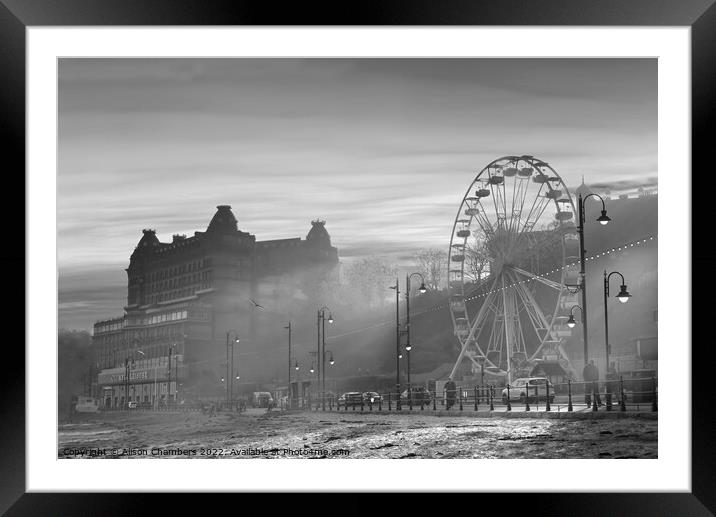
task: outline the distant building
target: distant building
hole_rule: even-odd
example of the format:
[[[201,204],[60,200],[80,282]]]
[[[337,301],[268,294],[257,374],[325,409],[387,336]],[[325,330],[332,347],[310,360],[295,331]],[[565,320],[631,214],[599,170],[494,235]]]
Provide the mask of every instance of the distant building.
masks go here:
[[[580,195],[584,198],[589,195],[593,193],[592,192],[589,187],[585,184],[584,180],[584,176],[582,176],[582,182],[579,187],[578,186],[575,190],[575,197],[576,199]]]
[[[127,303],[122,316],[94,323],[93,345],[100,370],[97,381],[102,407],[124,407],[128,401],[143,405],[174,403],[180,399],[177,394],[189,393],[197,397],[221,392],[226,370],[226,333],[236,329],[243,340],[256,340],[256,318],[262,307],[253,304],[268,305],[283,296],[310,298],[307,294],[338,265],[338,250],[332,246],[324,221],[314,220],[305,239],[298,238],[258,241],[254,235],[239,230],[230,206],[220,205],[205,232],[195,232],[193,236],[175,235],[170,243],[159,242],[155,230],[145,229],[131,256],[127,274]]]

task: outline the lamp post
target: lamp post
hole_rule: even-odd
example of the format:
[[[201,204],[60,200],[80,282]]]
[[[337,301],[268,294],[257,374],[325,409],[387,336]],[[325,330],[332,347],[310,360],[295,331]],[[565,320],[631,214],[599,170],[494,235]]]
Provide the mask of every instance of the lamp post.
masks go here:
[[[622,282],[620,287],[620,291],[616,296],[621,303],[625,303],[629,301],[631,294],[627,290],[624,277],[620,272],[614,271],[608,274],[605,269],[604,274],[604,303],[605,317],[604,316],[605,325],[605,375],[609,368],[609,359],[610,349],[608,329],[607,299],[609,295],[609,281],[612,275],[616,274],[620,276]]]
[[[135,361],[134,354],[134,349],[142,355],[145,355],[143,351],[137,348],[136,345],[141,341],[134,337],[131,341],[132,346],[131,361],[130,360],[130,350],[128,349],[126,350],[125,361],[125,402],[124,404],[127,408],[129,400],[129,390],[130,372],[131,368],[134,368]]]
[[[227,353],[226,362],[226,396],[227,406],[230,407],[233,388],[233,375],[234,367],[233,363],[234,355],[234,343],[238,343],[240,340],[237,331],[233,329],[226,332],[226,355]],[[229,358],[229,351],[231,348],[231,358]],[[232,333],[234,339],[231,341]],[[231,369],[229,372],[229,366]]]
[[[322,401],[322,410],[326,411],[325,410],[325,387],[326,375],[325,360],[326,354],[329,354],[329,365],[332,366],[336,363],[333,356],[333,351],[325,349],[325,341],[323,344],[323,349],[322,362],[323,366],[322,373],[322,388],[323,392]]]
[[[401,409],[400,372],[400,359],[402,356],[400,349],[400,339],[401,333],[400,326],[399,303],[399,280],[396,276],[396,285],[388,287],[396,291],[396,379],[397,399],[396,406],[399,411]]]
[[[327,309],[329,313],[328,322],[332,324],[334,321],[330,308],[325,305],[318,309],[317,317],[318,316],[317,322],[318,338],[317,342],[318,348],[317,355],[318,375],[318,379],[321,384],[321,389],[322,409],[325,410],[325,322],[326,320],[325,313]]]
[[[292,407],[291,386],[291,340],[292,328],[291,321],[289,321],[288,325],[283,328],[288,330],[288,380],[287,384],[288,394],[288,401],[289,409],[293,408]]]
[[[172,357],[172,353],[176,347],[176,343],[172,343],[174,344],[168,346],[167,354],[168,358],[167,371],[167,404],[168,406],[170,401],[171,385],[171,379]],[[174,382],[178,382],[178,378],[177,380]]]
[[[602,202],[602,209],[600,217],[596,219],[601,225],[606,225],[611,219],[607,216],[604,199],[601,196],[591,193],[583,198],[579,193],[578,202],[578,214],[579,220],[578,231],[580,243],[580,288],[582,292],[582,316],[583,330],[584,352],[584,363],[588,365],[588,336],[586,312],[587,308],[586,282],[585,265],[586,260],[585,255],[584,230],[585,214],[584,203],[591,197],[596,197]]]
[[[417,271],[406,275],[406,331],[406,343],[405,348],[407,352],[407,378],[408,394],[411,401],[412,399],[410,372],[410,352],[412,348],[410,337],[410,288],[412,277],[419,277],[421,281],[421,284],[418,291],[423,295],[427,290],[423,275]]]
[[[125,358],[125,399],[123,409],[127,408],[129,400],[128,395],[129,386],[130,366],[130,359],[129,354]],[[132,358],[132,363],[134,362]]]

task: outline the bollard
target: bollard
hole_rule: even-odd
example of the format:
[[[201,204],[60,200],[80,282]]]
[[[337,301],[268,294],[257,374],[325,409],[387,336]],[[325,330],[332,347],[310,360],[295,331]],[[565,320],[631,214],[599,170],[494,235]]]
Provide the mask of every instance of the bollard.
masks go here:
[[[437,391],[434,392],[433,401],[433,411],[434,411],[438,410],[436,409],[437,395]]]
[[[512,409],[511,405],[510,386],[509,384],[506,385],[507,393],[507,407],[506,409],[507,411],[511,411]]]
[[[381,395],[379,395],[378,404],[378,411],[381,412],[382,412],[382,402],[383,396]]]
[[[605,395],[606,411],[612,411],[612,398],[611,387],[607,386]],[[611,381],[606,381],[609,382]]]
[[[412,411],[413,407],[412,394],[412,388],[409,388],[408,395],[409,406],[409,410]]]
[[[478,389],[476,385],[474,388],[474,411],[478,411]]]
[[[401,394],[398,387],[398,389],[396,397],[396,409],[397,411],[401,411],[402,409],[402,400]]]
[[[547,380],[546,387],[546,411],[551,411],[550,398],[549,384],[549,380]]]
[[[352,411],[355,411],[355,401],[353,401],[352,404]]]
[[[424,409],[424,397],[425,396],[421,395],[420,404],[420,410],[423,411]]]
[[[462,411],[463,411],[463,388],[461,387],[459,387],[459,410]]]
[[[535,385],[535,394],[536,406],[536,410],[539,411],[539,394],[538,389],[539,391],[539,385]]]
[[[529,386],[527,383],[525,398],[525,411],[531,411],[531,409],[529,403]]]
[[[493,396],[494,393],[492,387],[490,387],[489,394],[489,407],[490,411],[494,411]]]
[[[568,407],[567,411],[573,411],[572,399],[571,384],[571,379],[568,379]]]
[[[598,411],[598,407],[597,400],[598,391],[596,381],[592,381],[592,411],[594,412]]]
[[[391,403],[391,394],[392,393],[388,392],[388,411],[390,411],[392,410]]]
[[[625,413],[626,409],[625,398],[623,382],[623,376],[620,376],[620,411]]]
[[[361,395],[361,399],[360,408],[361,412],[364,412],[364,401],[362,396]]]
[[[654,377],[652,377],[652,412],[657,412],[658,408],[657,407],[657,396],[656,381]]]

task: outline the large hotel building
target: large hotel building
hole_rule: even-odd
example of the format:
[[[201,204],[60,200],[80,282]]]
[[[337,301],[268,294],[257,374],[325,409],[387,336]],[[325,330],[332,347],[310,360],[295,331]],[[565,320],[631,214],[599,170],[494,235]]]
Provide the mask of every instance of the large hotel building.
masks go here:
[[[248,346],[261,347],[262,334],[257,329],[261,311],[254,303],[275,307],[298,300],[308,303],[320,282],[337,269],[338,253],[331,243],[324,221],[313,221],[305,239],[298,238],[258,241],[254,235],[239,230],[230,206],[219,206],[207,229],[192,236],[174,235],[172,242],[160,242],[154,230],[145,230],[131,256],[127,273],[127,302],[122,316],[94,323],[93,345],[99,367],[97,385],[102,406],[107,408],[124,407],[129,400],[144,405],[173,403],[181,396],[200,397],[220,393],[226,370],[228,333],[234,330]]]

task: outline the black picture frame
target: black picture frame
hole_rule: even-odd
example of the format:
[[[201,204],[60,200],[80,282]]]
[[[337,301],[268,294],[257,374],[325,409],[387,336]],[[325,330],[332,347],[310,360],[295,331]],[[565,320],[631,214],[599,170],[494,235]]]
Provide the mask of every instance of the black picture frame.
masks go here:
[[[330,7],[297,3],[281,6],[237,1],[163,0],[0,0],[0,125],[6,193],[23,206],[5,210],[7,214],[25,213],[23,200],[25,160],[25,29],[32,26],[143,25],[436,25],[461,26],[480,25],[633,26],[691,26],[692,51],[692,187],[692,238],[708,239],[710,207],[705,197],[712,189],[716,172],[710,155],[713,142],[710,131],[716,124],[716,6],[712,0],[545,0],[538,2],[510,0],[480,4],[469,0],[435,2],[428,0],[337,2]],[[712,343],[692,331],[692,343],[663,344],[692,350],[692,493],[654,493],[628,494],[480,494],[480,505],[487,510],[491,500],[512,509],[529,508],[532,515],[709,515],[716,512],[716,448],[713,442],[716,420],[713,406],[716,390],[712,385]],[[8,342],[3,350],[4,375],[0,376],[3,403],[0,409],[0,434],[3,438],[0,462],[0,511],[12,515],[42,514],[63,515],[111,515],[147,507],[142,494],[27,494],[25,488],[25,350]],[[0,256],[6,275],[6,296],[1,298],[8,328],[21,328],[20,321],[25,321],[24,286],[19,270],[29,276],[19,229],[10,222],[5,231],[13,235],[12,245],[3,245]],[[700,275],[691,302],[693,323],[709,321],[709,303],[698,303],[698,296],[710,292],[714,283],[710,269],[716,261],[716,254],[709,245],[692,246],[692,273]],[[184,495],[159,495],[163,514],[186,507]],[[673,282],[693,282],[687,272],[674,273]],[[668,375],[668,365],[662,365],[663,372]],[[222,504],[212,499],[212,508]],[[24,339],[24,331],[14,342]]]

